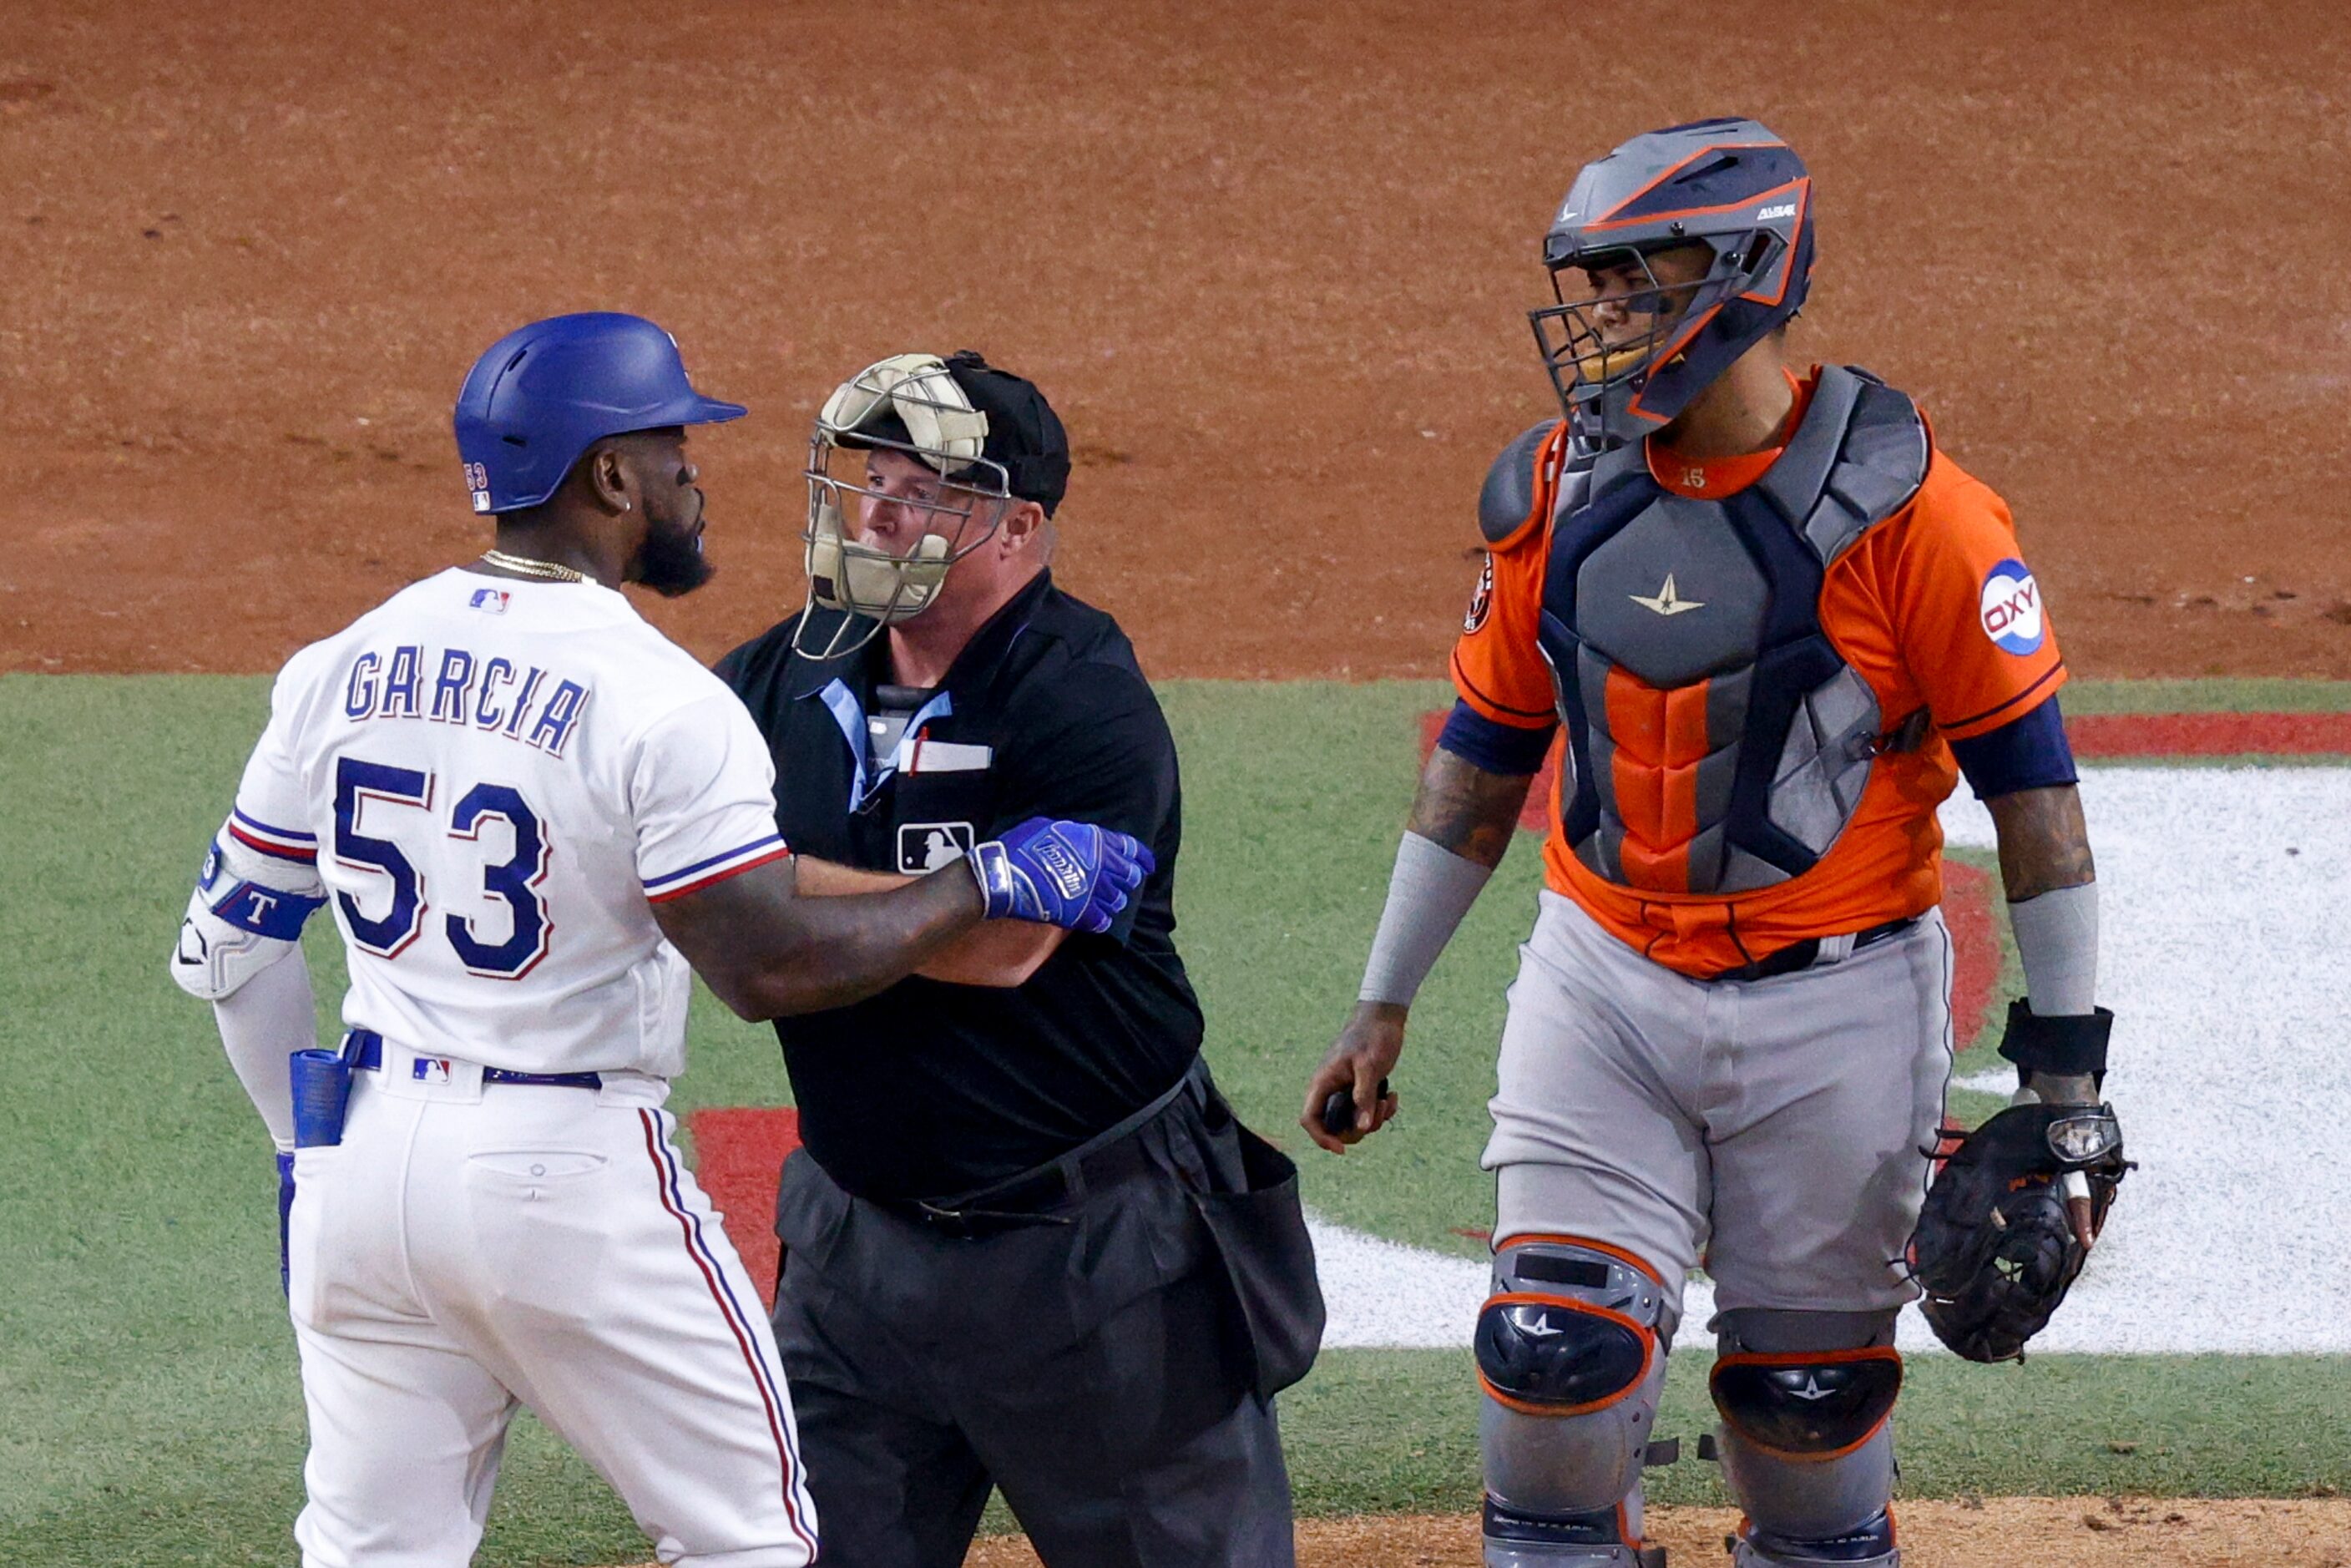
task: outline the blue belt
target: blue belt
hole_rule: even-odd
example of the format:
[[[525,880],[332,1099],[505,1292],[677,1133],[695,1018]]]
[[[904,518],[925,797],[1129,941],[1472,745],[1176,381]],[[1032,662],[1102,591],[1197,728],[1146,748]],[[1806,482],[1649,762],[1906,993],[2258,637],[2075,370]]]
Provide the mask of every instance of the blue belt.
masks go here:
[[[482,1083],[569,1087],[601,1089],[601,1075],[595,1071],[559,1073],[533,1073],[486,1067],[482,1071]],[[354,1071],[381,1071],[383,1038],[374,1030],[352,1030],[346,1036],[345,1048]]]

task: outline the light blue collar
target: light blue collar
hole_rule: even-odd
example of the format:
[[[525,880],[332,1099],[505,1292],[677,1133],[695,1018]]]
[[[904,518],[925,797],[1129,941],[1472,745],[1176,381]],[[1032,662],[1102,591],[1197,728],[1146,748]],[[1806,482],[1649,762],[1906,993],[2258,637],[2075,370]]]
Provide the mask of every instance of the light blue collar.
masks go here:
[[[867,758],[868,745],[865,716],[857,695],[841,679],[835,678],[819,694],[849,745],[852,762],[851,810],[862,810],[872,796],[893,777],[910,754],[926,722],[953,714],[951,695],[943,688],[912,716],[889,759],[868,779]]]

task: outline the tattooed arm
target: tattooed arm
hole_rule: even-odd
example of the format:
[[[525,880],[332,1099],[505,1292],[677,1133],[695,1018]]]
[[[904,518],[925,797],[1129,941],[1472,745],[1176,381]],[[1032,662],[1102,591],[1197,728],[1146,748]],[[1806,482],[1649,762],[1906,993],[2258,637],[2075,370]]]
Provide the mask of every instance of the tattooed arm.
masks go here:
[[[1441,748],[1433,751],[1422,775],[1406,829],[1450,852],[1489,868],[1496,866],[1508,848],[1533,778],[1492,773]]]
[[[2070,785],[2025,789],[1992,798],[1986,803],[1995,826],[2001,870],[2008,901],[2017,904],[2051,891],[2089,883],[2095,880],[2095,870],[2077,787]]]
[[[653,907],[662,931],[724,1003],[746,1019],[759,1019],[842,1006],[876,993],[935,959],[960,936],[980,925],[986,904],[976,878],[961,862],[890,890],[840,897],[812,897],[799,893],[795,862],[787,857]]]

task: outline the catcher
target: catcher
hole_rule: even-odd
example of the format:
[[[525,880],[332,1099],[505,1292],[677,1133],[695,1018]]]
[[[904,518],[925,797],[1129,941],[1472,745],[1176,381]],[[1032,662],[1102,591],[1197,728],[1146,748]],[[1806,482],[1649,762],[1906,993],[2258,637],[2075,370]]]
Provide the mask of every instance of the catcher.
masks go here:
[[[2005,504],[1942,451],[1916,403],[1865,371],[1791,358],[1785,330],[1806,298],[1814,248],[1812,181],[1794,152],[1754,120],[1713,120],[1641,135],[1581,171],[1547,234],[1543,257],[1557,299],[1531,315],[1563,412],[1506,447],[1479,497],[1487,563],[1451,664],[1458,700],[1422,779],[1354,1012],[1308,1085],[1302,1124],[1333,1153],[1385,1125],[1411,999],[1510,841],[1532,775],[1564,731],[1539,915],[1510,997],[1485,1165],[1498,1174],[1492,1293],[1477,1324],[1489,1568],[1633,1568],[1663,1561],[1643,1539],[1641,1473],[1687,1271],[1703,1261],[1717,1285],[1719,1456],[1746,1516],[1732,1546],[1738,1568],[1898,1563],[1891,1510],[1896,1312],[1926,1283],[1936,1328],[1968,1355],[2015,1354],[2078,1270],[2121,1169],[2118,1129],[2098,1097],[2112,1014],[2094,1006],[2098,891],[2057,697],[2066,672]],[[2003,1051],[2022,1073],[2022,1103],[1957,1147],[1917,1236],[1951,1059],[1950,942],[1942,922],[1938,807],[1962,774],[1989,806],[2029,996],[2011,1010]]]

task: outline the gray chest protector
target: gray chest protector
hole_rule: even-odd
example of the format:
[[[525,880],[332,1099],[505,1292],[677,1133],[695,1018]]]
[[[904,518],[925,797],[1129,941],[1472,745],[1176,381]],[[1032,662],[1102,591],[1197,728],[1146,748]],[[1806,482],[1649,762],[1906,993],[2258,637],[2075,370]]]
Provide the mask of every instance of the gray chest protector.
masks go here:
[[[1864,372],[1829,365],[1784,452],[1759,481],[1723,499],[1686,498],[1655,482],[1639,444],[1619,448],[1562,477],[1539,630],[1569,742],[1560,803],[1566,841],[1583,865],[1612,883],[1646,892],[1735,894],[1802,875],[1830,849],[1858,805],[1875,756],[1892,748],[1875,695],[1824,636],[1818,612],[1824,571],[1868,529],[1898,513],[1924,481],[1931,449],[1925,424],[1910,400]]]

